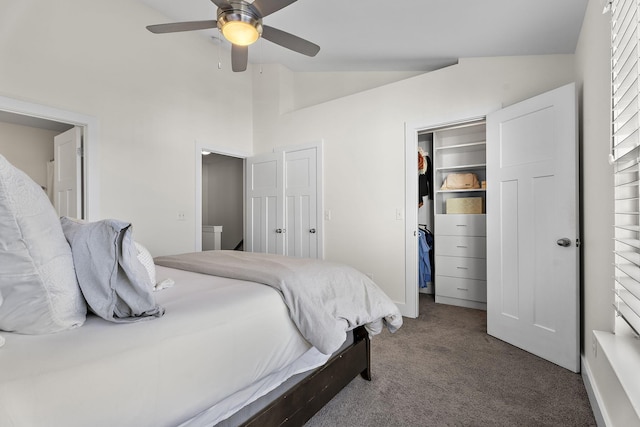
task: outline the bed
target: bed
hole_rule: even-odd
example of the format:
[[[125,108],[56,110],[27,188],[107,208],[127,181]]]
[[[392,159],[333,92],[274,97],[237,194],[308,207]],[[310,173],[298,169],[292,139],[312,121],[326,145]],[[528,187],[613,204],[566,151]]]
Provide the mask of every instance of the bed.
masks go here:
[[[403,323],[396,306],[365,276],[347,266],[327,262],[230,251],[216,251],[152,258],[134,239],[131,224],[110,220],[89,223],[63,218],[62,222],[41,199],[33,182],[0,156],[0,334],[5,342],[0,348],[0,426],[239,426],[302,425],[358,374],[370,380],[370,336],[380,333],[384,325],[393,332]]]

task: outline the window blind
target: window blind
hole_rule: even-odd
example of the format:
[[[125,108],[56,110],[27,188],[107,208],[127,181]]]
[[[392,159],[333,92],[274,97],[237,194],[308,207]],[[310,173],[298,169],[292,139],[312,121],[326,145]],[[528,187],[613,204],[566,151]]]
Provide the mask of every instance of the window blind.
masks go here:
[[[617,315],[623,318],[637,335],[640,330],[640,171],[639,78],[638,50],[639,46],[638,22],[639,0],[613,0],[610,5],[611,9],[611,31],[612,49],[611,54],[612,116],[611,160],[614,167],[614,261],[615,265],[614,284],[614,308]]]

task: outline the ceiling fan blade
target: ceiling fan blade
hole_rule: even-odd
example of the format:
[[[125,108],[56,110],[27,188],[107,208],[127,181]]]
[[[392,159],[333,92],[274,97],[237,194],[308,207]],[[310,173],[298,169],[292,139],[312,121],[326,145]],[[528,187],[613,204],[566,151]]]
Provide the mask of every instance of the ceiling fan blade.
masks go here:
[[[315,56],[319,52],[320,48],[319,46],[299,37],[278,29],[268,26],[263,26],[263,30],[262,37],[272,42],[284,47],[311,57]]]
[[[245,71],[247,67],[248,59],[248,46],[240,46],[233,44],[231,52],[232,66],[232,71],[237,72]]]
[[[227,9],[232,9],[232,7],[227,1],[221,0],[211,0],[217,7],[224,10]]]
[[[298,0],[255,0],[250,6],[258,11],[260,16],[264,18],[264,17],[273,13],[293,3]]]
[[[150,32],[157,34],[168,33],[197,30],[208,29],[217,27],[217,20],[205,20],[203,21],[197,21],[183,22],[162,24],[150,25],[146,27]]]

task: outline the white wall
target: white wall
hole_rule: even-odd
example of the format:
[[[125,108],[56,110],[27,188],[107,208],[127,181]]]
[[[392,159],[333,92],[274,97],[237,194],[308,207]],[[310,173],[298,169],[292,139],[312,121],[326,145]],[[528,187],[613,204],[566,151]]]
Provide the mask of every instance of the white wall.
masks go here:
[[[34,181],[42,187],[47,187],[47,163],[54,158],[54,149],[53,145],[54,137],[60,132],[13,124],[4,122],[0,122],[0,152],[8,161],[31,177]]]
[[[610,14],[602,14],[602,1],[590,0],[576,51],[577,80],[582,88],[582,109],[580,130],[582,146],[581,180],[582,218],[582,292],[583,369],[590,374],[592,385],[599,395],[605,416],[613,426],[625,426],[640,425],[640,421],[627,400],[616,377],[603,354],[595,354],[592,350],[592,330],[613,331],[614,318],[612,309],[613,299],[612,285],[613,267],[613,213],[614,209],[612,167],[608,163],[610,132]]]
[[[277,146],[325,140],[325,208],[332,211],[332,219],[325,222],[325,251],[327,259],[345,262],[366,273],[372,274],[375,280],[394,301],[405,302],[404,267],[404,221],[396,219],[396,208],[404,209],[404,151],[405,123],[435,124],[482,115],[501,107],[574,81],[574,55],[555,56],[464,59],[457,65],[314,106],[283,114],[292,98],[290,91],[293,84],[288,71],[276,66],[266,67],[254,81],[254,153],[266,152]]]
[[[293,109],[298,109],[328,101],[378,87],[412,77],[424,73],[422,72],[409,71],[403,72],[382,71],[378,72],[294,72],[294,102]]]
[[[195,249],[195,167],[193,159],[196,141],[231,151],[251,152],[252,134],[251,73],[232,73],[228,67],[219,71],[217,67],[217,46],[197,33],[154,35],[145,30],[146,25],[166,21],[165,17],[135,1],[60,0],[52,3],[32,0],[4,0],[0,5],[0,95],[72,111],[95,117],[100,121],[100,216],[122,219],[133,222],[135,236],[149,248],[153,255],[191,251]],[[178,211],[186,212],[186,221],[177,221]]]

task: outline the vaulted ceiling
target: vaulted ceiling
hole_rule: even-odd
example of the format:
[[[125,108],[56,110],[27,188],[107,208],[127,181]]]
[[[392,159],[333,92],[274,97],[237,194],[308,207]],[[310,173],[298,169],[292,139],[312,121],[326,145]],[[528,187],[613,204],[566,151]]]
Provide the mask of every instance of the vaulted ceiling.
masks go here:
[[[452,64],[462,57],[475,57],[574,53],[588,0],[402,0],[398,1],[366,0],[300,0],[264,18],[264,23],[316,43],[322,48],[316,57],[308,57],[288,50],[265,40],[260,40],[249,48],[249,63],[279,63],[294,71],[428,71]],[[163,22],[148,22],[152,25],[167,22],[216,19],[217,7],[209,0],[138,0],[162,13],[167,19]],[[225,55],[229,49],[229,43],[223,40],[218,30],[201,30],[197,32],[210,39],[213,52],[221,42]],[[156,37],[173,37],[171,33]]]

